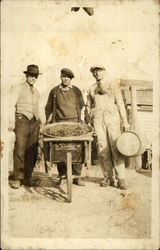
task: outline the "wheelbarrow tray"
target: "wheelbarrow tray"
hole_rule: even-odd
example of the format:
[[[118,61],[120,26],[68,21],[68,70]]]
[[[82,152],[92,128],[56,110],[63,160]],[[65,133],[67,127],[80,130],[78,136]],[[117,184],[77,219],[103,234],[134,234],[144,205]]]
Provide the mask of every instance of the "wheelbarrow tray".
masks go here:
[[[93,128],[89,125],[88,127],[90,131],[88,134],[76,136],[57,136],[47,135],[46,130],[53,127],[53,126],[64,125],[64,126],[69,125],[69,126],[74,125],[80,125],[80,123],[72,122],[63,122],[59,123],[55,123],[47,125],[46,125],[41,129],[40,133],[42,134],[44,143],[50,142],[50,161],[54,162],[55,163],[62,162],[66,162],[66,155],[69,151],[72,155],[72,162],[75,163],[84,163],[85,161],[85,143],[83,142],[92,141]]]
[[[81,124],[82,123],[74,122],[60,122],[58,123],[54,123],[46,125],[45,125],[41,128],[40,133],[42,134],[45,139],[45,141],[51,141],[52,137],[54,140],[52,141],[70,141],[74,140],[75,141],[79,140],[80,141],[87,140],[88,138],[92,138],[93,132],[93,127],[89,126],[91,125],[86,125],[89,129],[90,130],[87,134],[74,136],[55,136],[48,134],[47,134],[46,130],[50,128],[55,127],[61,125],[65,125],[63,126],[70,125],[68,126],[76,125],[77,125],[77,126]],[[48,138],[49,140],[46,139]]]

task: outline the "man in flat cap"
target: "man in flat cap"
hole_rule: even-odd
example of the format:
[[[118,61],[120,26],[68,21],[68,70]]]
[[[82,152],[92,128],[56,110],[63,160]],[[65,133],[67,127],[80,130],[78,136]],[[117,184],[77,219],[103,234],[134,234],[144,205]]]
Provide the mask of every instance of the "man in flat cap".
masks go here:
[[[15,138],[14,157],[13,177],[14,179],[11,185],[12,188],[19,188],[21,184],[30,183],[32,175],[33,170],[37,159],[38,149],[38,136],[40,123],[39,114],[39,92],[34,86],[36,82],[39,75],[40,75],[38,65],[28,65],[27,70],[23,72],[27,78],[24,82],[12,87],[11,90],[10,106],[9,131],[14,131],[16,139]]]
[[[116,141],[118,137],[121,133],[121,127],[128,131],[129,125],[127,121],[126,112],[123,101],[120,89],[120,85],[118,85],[118,81],[112,80],[106,80],[105,75],[106,69],[100,65],[96,65],[92,67],[91,66],[90,70],[93,76],[97,82],[90,87],[88,96],[87,101],[88,110],[91,116],[94,128],[97,135],[97,143],[100,162],[104,177],[104,180],[100,184],[100,186],[105,187],[110,185],[114,186],[113,171],[114,170],[117,181],[117,187],[121,189],[126,189],[127,187],[124,180],[125,176],[125,167],[124,160],[118,151],[116,145]]]
[[[45,109],[45,111],[46,119],[47,123],[60,122],[80,122],[81,120],[81,111],[84,106],[84,102],[82,94],[79,88],[71,84],[72,79],[74,78],[74,74],[71,70],[67,68],[63,68],[61,71],[61,77],[60,75],[61,82],[62,83],[58,85],[51,90],[48,99]],[[62,179],[65,175],[66,177],[66,164],[62,162],[61,162],[57,164],[57,167],[60,179]],[[77,176],[77,177],[81,175],[82,165],[83,164],[72,164],[72,174]],[[79,178],[74,178],[73,183],[80,186],[84,186],[84,182]],[[51,120],[50,118],[51,115]]]

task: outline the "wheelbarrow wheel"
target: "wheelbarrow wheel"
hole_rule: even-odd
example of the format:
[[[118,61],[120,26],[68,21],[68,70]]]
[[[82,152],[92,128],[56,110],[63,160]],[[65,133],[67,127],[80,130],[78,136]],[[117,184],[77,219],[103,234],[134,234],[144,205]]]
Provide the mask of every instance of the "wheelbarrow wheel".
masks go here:
[[[72,156],[70,152],[68,152],[67,155],[67,190],[68,198],[68,202],[71,202],[72,200]]]

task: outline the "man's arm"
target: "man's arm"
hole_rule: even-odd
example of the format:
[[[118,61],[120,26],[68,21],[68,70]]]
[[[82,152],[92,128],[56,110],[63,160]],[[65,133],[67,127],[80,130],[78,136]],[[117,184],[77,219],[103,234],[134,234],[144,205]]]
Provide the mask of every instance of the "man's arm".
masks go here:
[[[90,123],[90,125],[92,121],[91,116],[91,112],[93,103],[93,99],[91,95],[90,90],[89,91],[87,95],[87,99],[85,107],[85,120],[87,124]]]
[[[48,100],[46,106],[45,105],[45,110],[46,122],[47,122],[49,118],[51,113],[52,113],[53,109],[53,99],[54,93],[52,89],[49,94]]]
[[[76,88],[76,89],[78,96],[80,108],[81,110],[85,105],[82,93],[80,89]]]
[[[9,124],[8,129],[9,131],[13,131],[15,127],[15,120],[16,104],[19,96],[20,90],[20,84],[16,84],[18,85],[12,85],[9,92]]]
[[[77,110],[80,122],[81,121],[85,120],[84,119],[84,107],[85,105],[82,93],[80,89],[74,86],[73,87],[76,95],[77,101],[77,105],[76,103],[77,107]]]
[[[114,89],[114,94],[116,102],[117,105],[119,110],[123,125],[123,127],[126,129],[124,130],[128,130],[130,126],[128,123],[127,118],[126,111],[124,103],[121,92],[120,86],[118,83]]]

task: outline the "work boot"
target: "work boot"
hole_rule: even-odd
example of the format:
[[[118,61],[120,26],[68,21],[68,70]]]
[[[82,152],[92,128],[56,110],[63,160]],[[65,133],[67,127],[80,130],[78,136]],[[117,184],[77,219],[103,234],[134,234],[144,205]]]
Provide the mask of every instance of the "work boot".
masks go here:
[[[79,178],[74,178],[73,180],[73,184],[80,186],[85,186],[85,183]]]
[[[40,184],[40,179],[39,178],[35,178],[29,177],[31,178],[26,178],[21,181],[21,184],[27,187],[33,187],[38,186],[39,182]]]
[[[20,185],[21,185],[21,181],[19,180],[13,180],[13,182],[11,184],[11,188],[15,189],[19,189]]]
[[[59,180],[57,183],[57,185],[61,185],[66,184],[66,182],[67,176],[65,175],[60,175],[58,176]]]
[[[100,184],[101,187],[114,186],[114,180],[111,178],[106,178],[108,179],[104,179]]]
[[[126,190],[127,188],[126,184],[125,183],[124,179],[119,179],[117,183],[117,187],[121,189]]]

